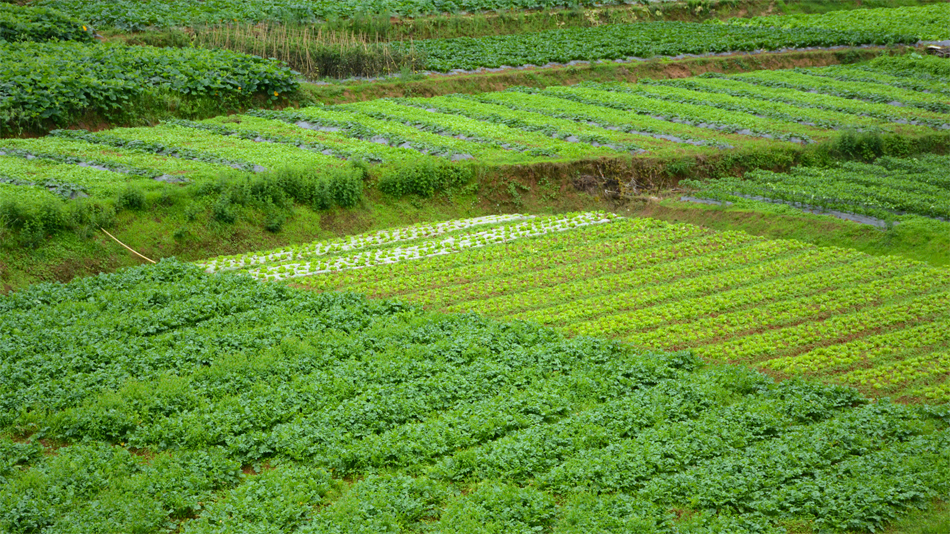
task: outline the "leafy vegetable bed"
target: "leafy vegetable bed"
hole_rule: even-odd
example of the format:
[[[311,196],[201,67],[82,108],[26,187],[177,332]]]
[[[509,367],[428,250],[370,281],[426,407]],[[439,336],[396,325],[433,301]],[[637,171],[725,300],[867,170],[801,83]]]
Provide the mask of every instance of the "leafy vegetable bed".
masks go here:
[[[312,23],[330,19],[342,19],[358,16],[383,14],[408,17],[449,13],[471,13],[502,10],[541,9],[621,3],[616,1],[598,2],[587,0],[572,3],[564,0],[351,0],[341,1],[319,0],[271,0],[265,1],[215,0],[41,0],[40,5],[55,7],[102,27],[113,27],[127,31],[138,31],[151,28],[188,27],[235,22],[257,22]]]
[[[158,98],[163,94],[191,97],[199,96],[248,100],[254,95],[273,97],[296,90],[297,82],[292,71],[277,62],[227,51],[185,48],[172,49],[108,44],[86,44],[66,42],[0,44],[0,125],[1,129],[52,124],[63,125],[90,111],[96,111],[107,117],[119,117],[132,105],[143,105],[143,99]]]
[[[794,380],[779,382],[738,366],[705,367],[689,353],[653,354],[593,338],[568,339],[549,329],[522,323],[498,323],[472,315],[438,315],[391,301],[370,301],[352,294],[317,294],[229,275],[208,275],[193,266],[165,260],[158,265],[56,285],[42,285],[0,298],[0,485],[0,528],[9,532],[383,532],[505,533],[536,532],[779,533],[785,525],[806,523],[825,533],[873,528],[950,490],[950,408],[869,402],[852,390]],[[617,223],[589,228],[596,233],[622,228]],[[566,245],[569,233],[553,236]]]
[[[473,311],[503,318],[532,320],[581,335],[605,335],[657,350],[691,349],[698,355],[716,361],[746,362],[792,374],[803,374],[860,387],[874,393],[927,397],[931,388],[948,380],[943,365],[921,366],[919,372],[886,381],[865,376],[864,369],[884,369],[915,357],[939,362],[950,335],[950,271],[901,260],[883,259],[845,250],[814,247],[791,241],[771,241],[738,233],[724,233],[646,220],[627,220],[476,249],[453,250],[453,254],[414,261],[366,261],[357,270],[317,269],[325,274],[294,280],[295,284],[320,290],[346,288],[380,297],[396,297],[449,312]],[[297,259],[275,260],[246,270],[264,280],[290,276],[307,265],[331,265],[337,258],[316,257],[310,263]],[[340,257],[395,257],[393,250],[370,247]],[[442,237],[415,244],[416,248],[438,247]]]
[[[882,158],[874,164],[846,163],[836,168],[826,169],[799,167],[788,173],[778,173],[761,170],[750,172],[742,178],[726,178],[702,183],[693,181],[687,184],[697,188],[700,196],[725,201],[751,197],[784,202],[797,206],[830,209],[873,216],[881,219],[892,220],[903,214],[909,214],[950,220],[950,156],[929,155],[916,159]]]
[[[864,30],[859,27],[843,30],[837,28],[821,29],[806,28],[780,29],[674,22],[644,22],[642,23],[607,25],[590,28],[572,28],[511,35],[413,41],[411,45],[414,50],[424,55],[426,69],[445,72],[455,69],[471,70],[482,67],[516,66],[530,64],[540,66],[553,62],[564,63],[576,60],[618,60],[633,57],[676,56],[682,54],[695,54],[848,45],[914,43],[919,39],[913,32],[902,33],[889,29]],[[393,42],[392,46],[409,46]]]
[[[850,10],[848,11],[834,11],[822,14],[800,14],[777,17],[731,18],[729,24],[740,27],[775,27],[784,29],[799,28],[821,28],[839,31],[858,30],[896,33],[916,36],[920,40],[941,40],[950,38],[950,4],[940,3],[923,6]]]
[[[305,277],[314,274],[364,268],[455,253],[466,250],[569,230],[584,226],[608,223],[616,217],[610,213],[580,213],[570,215],[545,217],[501,216],[449,222],[431,226],[413,227],[326,243],[316,243],[257,254],[253,253],[243,255],[214,258],[200,263],[209,272],[239,269],[257,278],[268,281]],[[486,224],[500,223],[506,224],[483,228]]]
[[[79,20],[68,16],[58,10],[47,8],[26,7],[3,3],[0,6],[0,43],[31,41],[37,42],[54,41],[69,41],[94,42],[94,33],[93,29]]]

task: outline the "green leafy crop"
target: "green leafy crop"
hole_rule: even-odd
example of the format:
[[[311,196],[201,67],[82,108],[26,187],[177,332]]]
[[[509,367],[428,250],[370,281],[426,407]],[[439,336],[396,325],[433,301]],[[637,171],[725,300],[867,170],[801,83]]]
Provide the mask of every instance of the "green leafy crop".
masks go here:
[[[0,43],[7,42],[24,42],[67,41],[94,42],[94,30],[86,24],[55,9],[42,7],[24,7],[0,2]]]
[[[165,92],[187,97],[204,95],[239,98],[262,94],[275,99],[280,95],[295,91],[298,85],[294,73],[277,62],[221,50],[189,49],[168,49],[110,44],[85,44],[65,42],[51,43],[13,43],[0,45],[0,123],[5,127],[21,127],[51,124],[64,125],[80,114],[95,110],[107,117],[116,115],[145,98]]]

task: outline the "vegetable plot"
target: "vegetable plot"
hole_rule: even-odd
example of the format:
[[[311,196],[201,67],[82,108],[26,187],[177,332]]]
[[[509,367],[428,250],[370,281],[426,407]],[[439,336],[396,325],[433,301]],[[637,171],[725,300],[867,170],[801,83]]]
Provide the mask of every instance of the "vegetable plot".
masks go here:
[[[643,22],[631,24],[616,24],[585,28],[570,28],[530,33],[472,38],[464,37],[448,39],[417,40],[412,42],[413,50],[425,56],[425,69],[446,72],[456,69],[470,70],[485,67],[532,65],[541,66],[550,63],[567,63],[572,61],[619,60],[688,54],[700,54],[792,48],[823,47],[843,45],[916,43],[918,36],[909,29],[880,28],[866,29],[859,26],[843,29],[832,26],[820,29],[801,27],[791,29],[750,27],[678,22]],[[393,47],[408,49],[409,44],[391,43]],[[767,20],[781,20],[781,17],[768,17]]]
[[[882,158],[871,164],[848,162],[831,169],[798,167],[787,173],[778,173],[761,170],[753,171],[740,178],[725,178],[703,182],[687,181],[683,185],[697,188],[699,196],[725,201],[739,201],[750,198],[763,201],[780,202],[807,209],[835,210],[872,216],[884,220],[893,220],[905,215],[911,215],[950,220],[950,156],[924,155],[918,159]]]
[[[564,0],[337,0],[150,0],[41,0],[40,5],[55,7],[103,27],[113,27],[126,31],[140,31],[151,28],[190,27],[236,22],[268,22],[313,24],[330,19],[344,19],[356,16],[371,16],[381,14],[412,17],[448,13],[472,13],[485,11],[564,8],[575,5]],[[576,5],[594,6],[595,2],[584,0]],[[615,0],[605,4],[620,4]]]
[[[499,323],[474,315],[439,315],[393,301],[374,301],[352,294],[307,292],[227,274],[208,275],[194,266],[166,260],[157,265],[55,285],[41,285],[0,297],[0,469],[0,524],[4,531],[229,532],[536,532],[779,533],[792,523],[828,533],[876,528],[950,490],[950,432],[947,406],[914,406],[868,401],[851,389],[792,380],[780,382],[740,366],[705,366],[690,353],[645,353],[622,344],[585,337],[568,339],[552,330],[525,323]],[[705,237],[699,228],[667,226],[669,236]],[[605,237],[621,223],[584,229]],[[546,237],[569,244],[570,232]]]
[[[48,8],[26,7],[13,4],[3,3],[0,7],[0,43],[7,42],[31,42],[64,41],[94,42],[94,31],[90,26],[57,10]]]
[[[771,241],[734,232],[718,232],[648,220],[620,221],[408,262],[399,262],[398,249],[362,249],[359,258],[384,258],[361,264],[362,269],[326,273],[294,280],[295,284],[319,290],[347,289],[382,297],[395,297],[448,312],[474,312],[507,319],[522,319],[549,325],[574,334],[613,337],[656,350],[689,350],[711,361],[742,362],[861,387],[869,393],[915,397],[948,379],[939,364],[924,367],[935,371],[908,374],[887,383],[849,374],[857,368],[885,369],[907,360],[940,360],[950,327],[950,271],[908,261],[874,257],[851,251],[815,247],[792,241]],[[251,273],[264,280],[295,276],[306,264],[288,260]],[[333,271],[323,258],[310,263],[312,270]],[[918,331],[913,343],[900,342],[905,331]],[[417,247],[438,250],[438,238]]]
[[[215,258],[200,263],[209,273],[224,270],[240,270],[264,281],[284,280],[317,274],[364,268],[457,253],[466,250],[497,244],[505,244],[521,239],[570,230],[584,226],[608,223],[616,217],[608,213],[582,213],[563,216],[540,217],[515,215],[509,216],[493,216],[385,231],[372,235],[360,236],[328,242],[320,242],[267,252]]]
[[[583,84],[568,87],[522,88],[472,95],[387,99],[333,106],[313,106],[290,110],[258,110],[201,121],[172,120],[153,128],[120,128],[94,133],[77,130],[55,131],[47,138],[0,142],[0,150],[10,155],[33,156],[63,164],[94,165],[114,172],[155,178],[200,181],[230,167],[251,172],[275,170],[290,161],[304,161],[318,167],[343,165],[347,160],[360,160],[395,168],[443,159],[453,162],[471,160],[496,165],[641,157],[675,158],[719,155],[724,150],[770,150],[780,143],[804,144],[829,141],[851,130],[919,137],[950,129],[950,102],[940,89],[948,78],[929,60],[907,56],[846,67],[753,72],[730,76],[716,75],[670,80],[647,80],[638,84]],[[902,83],[894,83],[899,65],[908,65],[909,74]]]
[[[294,73],[277,62],[229,51],[188,48],[163,48],[66,42],[0,44],[0,128],[33,127],[48,124],[65,125],[83,113],[95,111],[107,117],[117,117],[144,98],[156,99],[168,94],[190,97],[245,99],[261,94],[273,97],[296,90],[297,84]]]
[[[941,40],[950,38],[950,5],[942,3],[923,6],[848,10],[844,11],[833,11],[822,14],[800,14],[777,17],[734,18],[729,20],[729,24],[740,27],[769,27],[785,29],[798,28],[820,28],[839,31],[857,30],[887,32],[914,36],[917,40]]]

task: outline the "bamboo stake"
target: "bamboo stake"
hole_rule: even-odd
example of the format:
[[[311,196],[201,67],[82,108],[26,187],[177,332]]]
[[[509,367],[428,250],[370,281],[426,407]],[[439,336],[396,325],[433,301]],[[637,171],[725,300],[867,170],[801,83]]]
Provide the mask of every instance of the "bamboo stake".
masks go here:
[[[152,260],[137,252],[128,246],[123,243],[115,237],[108,232],[102,228],[100,228],[105,234],[114,240],[122,246],[134,254],[140,257],[153,264],[157,263],[153,260]]]

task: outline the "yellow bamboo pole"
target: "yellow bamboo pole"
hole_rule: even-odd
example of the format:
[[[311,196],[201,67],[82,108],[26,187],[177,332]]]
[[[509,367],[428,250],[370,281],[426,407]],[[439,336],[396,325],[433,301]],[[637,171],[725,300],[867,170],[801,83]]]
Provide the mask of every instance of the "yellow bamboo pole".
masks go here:
[[[153,264],[157,263],[155,261],[150,259],[139,253],[123,243],[111,234],[102,228],[100,228],[105,234],[114,240],[122,246],[134,254]]]

